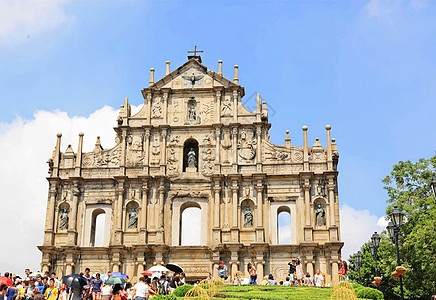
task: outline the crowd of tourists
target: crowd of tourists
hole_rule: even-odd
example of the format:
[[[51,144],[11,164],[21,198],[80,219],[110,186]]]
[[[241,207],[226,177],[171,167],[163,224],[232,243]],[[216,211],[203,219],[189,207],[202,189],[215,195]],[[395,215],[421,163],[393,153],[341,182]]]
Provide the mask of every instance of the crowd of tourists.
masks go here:
[[[323,273],[318,269],[312,278],[309,272],[304,273],[303,270],[302,264],[299,258],[288,263],[289,267],[288,276],[279,282],[274,278],[273,274],[270,274],[264,277],[260,284],[263,285],[272,285],[295,286],[309,286],[322,287],[329,286]],[[257,272],[254,266],[250,262],[247,265],[247,270],[250,277],[248,282],[240,276],[234,275],[230,282],[231,283],[236,285],[247,284],[254,285],[258,284],[257,277]],[[229,279],[227,274],[228,270],[223,261],[220,261],[218,267],[218,276],[225,280]],[[338,273],[348,280],[348,267],[346,262],[339,257],[341,263],[341,267]]]
[[[151,299],[154,295],[169,295],[179,286],[186,284],[186,280],[185,273],[176,273],[171,277],[167,275],[154,276],[150,277],[147,275],[140,277],[138,282],[133,285],[130,281],[123,284],[112,284],[106,283],[107,279],[111,276],[111,273],[106,274],[104,281],[98,273],[91,277],[90,268],[86,268],[84,273],[79,273],[86,279],[87,284],[82,287],[80,298],[83,300],[130,300],[134,299],[139,300]],[[62,282],[57,278],[56,273],[32,274],[29,269],[25,269],[25,278],[6,272],[3,276],[11,280],[11,285],[4,284],[0,285],[0,300],[70,300],[73,292],[71,288]]]
[[[172,277],[165,274],[142,275],[137,283],[133,284],[128,281],[125,283],[111,284],[106,280],[111,277],[111,273],[104,274],[104,280],[99,273],[92,275],[89,268],[86,268],[84,273],[79,273],[85,278],[86,283],[82,288],[79,298],[83,300],[145,300],[150,299],[157,295],[169,295],[178,287],[187,283],[185,273],[175,273]],[[56,273],[51,273],[47,272],[43,273],[32,274],[29,269],[25,269],[25,278],[6,272],[2,278],[9,280],[10,284],[0,284],[0,300],[70,300],[73,292],[70,287],[63,283],[57,278]],[[265,276],[262,281],[258,283],[256,268],[249,262],[247,266],[247,271],[250,277],[249,280],[238,275],[239,271],[230,279],[228,275],[228,269],[222,260],[217,266],[218,276],[227,283],[239,285],[244,284],[250,284],[294,286],[309,286],[322,287],[326,286],[326,279],[319,269],[316,272],[313,277],[308,273],[304,273],[300,259],[295,259],[288,263],[289,267],[288,275],[285,279],[278,282],[272,274]],[[340,274],[347,278],[348,265],[345,261],[340,260],[341,264]],[[210,272],[206,279],[212,280],[212,275]],[[201,282],[197,280],[193,285],[197,285]]]

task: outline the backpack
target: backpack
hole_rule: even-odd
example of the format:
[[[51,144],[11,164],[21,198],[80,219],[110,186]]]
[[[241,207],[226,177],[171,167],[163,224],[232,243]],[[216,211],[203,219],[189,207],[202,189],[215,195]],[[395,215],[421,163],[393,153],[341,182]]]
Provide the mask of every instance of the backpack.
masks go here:
[[[159,295],[166,295],[167,293],[167,291],[165,281],[163,282],[159,281],[158,284],[158,291]]]

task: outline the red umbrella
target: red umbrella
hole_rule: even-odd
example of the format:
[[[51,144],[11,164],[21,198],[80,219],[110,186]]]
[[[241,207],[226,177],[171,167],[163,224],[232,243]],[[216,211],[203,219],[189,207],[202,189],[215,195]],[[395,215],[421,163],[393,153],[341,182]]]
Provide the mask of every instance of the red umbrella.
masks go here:
[[[145,275],[150,276],[154,273],[151,271],[146,270],[140,273],[143,275]]]
[[[2,276],[0,276],[0,285],[6,284],[7,286],[11,286],[13,284],[12,280],[9,279],[9,278]]]

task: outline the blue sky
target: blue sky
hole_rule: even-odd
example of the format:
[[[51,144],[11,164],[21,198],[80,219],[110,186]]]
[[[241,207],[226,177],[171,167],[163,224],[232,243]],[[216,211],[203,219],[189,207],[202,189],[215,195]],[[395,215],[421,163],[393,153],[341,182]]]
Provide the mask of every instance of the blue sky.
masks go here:
[[[326,145],[325,125],[330,123],[340,151],[339,178],[340,202],[360,211],[365,209],[380,218],[385,211],[387,197],[381,182],[397,161],[429,157],[434,154],[436,141],[435,119],[436,103],[436,2],[423,0],[311,1],[65,1],[45,3],[44,10],[37,6],[42,2],[23,2],[27,8],[19,9],[9,2],[0,4],[0,19],[6,20],[0,32],[0,135],[11,129],[18,119],[25,123],[35,119],[35,111],[60,111],[72,116],[87,117],[105,105],[118,109],[126,96],[136,106],[143,102],[140,90],[148,85],[150,67],[156,68],[156,80],[164,75],[166,59],[171,61],[171,70],[186,62],[186,51],[197,45],[202,51],[203,64],[216,72],[219,59],[223,60],[223,74],[228,78],[233,79],[233,65],[239,65],[239,83],[245,87],[247,106],[253,105],[254,98],[248,98],[258,91],[270,106],[271,138],[274,143],[284,144],[285,130],[289,130],[293,145],[302,145],[302,125],[309,126],[309,143],[313,144],[317,136]],[[51,151],[54,146],[54,142],[46,147]],[[114,126],[112,119],[106,127]]]

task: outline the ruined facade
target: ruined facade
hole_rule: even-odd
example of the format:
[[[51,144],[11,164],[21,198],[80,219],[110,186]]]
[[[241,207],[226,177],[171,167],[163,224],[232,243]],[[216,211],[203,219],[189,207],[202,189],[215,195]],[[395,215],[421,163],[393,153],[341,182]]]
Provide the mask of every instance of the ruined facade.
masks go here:
[[[133,116],[127,99],[121,109],[117,121],[115,146],[110,149],[103,149],[98,138],[93,152],[82,152],[83,134],[79,134],[79,145],[76,153],[70,145],[61,153],[61,133],[57,137],[56,147],[49,161],[49,185],[46,221],[43,246],[38,246],[42,253],[42,271],[56,271],[58,276],[83,271],[87,266],[94,272],[120,271],[134,278],[141,272],[156,264],[177,263],[183,267],[189,278],[203,278],[209,273],[217,274],[216,266],[221,259],[226,263],[231,274],[237,271],[247,272],[246,266],[250,261],[257,268],[259,280],[265,274],[273,273],[280,281],[287,275],[289,261],[300,256],[305,271],[312,273],[319,268],[324,272],[337,274],[340,250],[343,244],[340,238],[337,175],[338,154],[336,142],[330,136],[330,125],[326,126],[327,144],[324,149],[318,139],[309,148],[307,137],[307,127],[303,127],[304,146],[293,146],[287,131],[284,145],[275,145],[270,142],[267,105],[257,96],[257,110],[252,112],[243,107],[244,88],[239,85],[237,65],[233,81],[223,78],[221,60],[217,72],[210,71],[202,64],[200,56],[190,56],[185,64],[170,73],[168,61],[165,77],[155,83],[152,68],[149,87],[143,89],[144,106]],[[199,245],[181,245],[182,212],[191,206],[201,210]],[[282,211],[290,214],[290,244],[278,244],[278,215]],[[105,233],[103,245],[95,247],[96,218],[101,214],[105,215]]]

